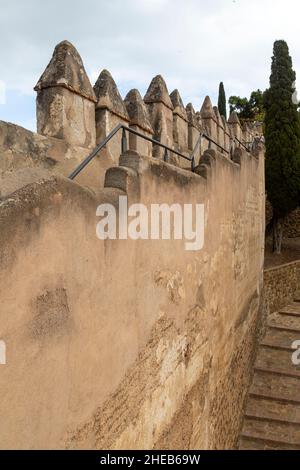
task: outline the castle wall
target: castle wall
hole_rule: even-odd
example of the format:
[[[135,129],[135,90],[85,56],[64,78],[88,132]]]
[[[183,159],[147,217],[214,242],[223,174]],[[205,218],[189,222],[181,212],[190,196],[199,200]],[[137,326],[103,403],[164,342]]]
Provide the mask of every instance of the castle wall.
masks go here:
[[[75,145],[71,145],[63,139],[46,136],[32,132],[17,125],[0,121],[0,198],[32,181],[36,181],[38,178],[47,177],[51,174],[67,176],[89,155],[90,149]],[[76,181],[82,185],[97,189],[102,188],[104,183],[105,171],[114,163],[108,149],[103,149],[99,155],[78,175]]]
[[[248,386],[262,285],[264,233],[264,182],[263,151],[257,157],[242,153],[240,166],[217,152],[209,151],[197,171],[205,177],[182,170],[159,160],[128,153],[121,157],[121,166],[109,169],[106,174],[105,188],[97,195],[59,176],[31,184],[10,195],[0,206],[0,330],[7,347],[7,366],[1,366],[0,382],[1,402],[0,448],[116,448],[220,449],[233,447],[238,434],[244,397]],[[203,251],[187,252],[182,240],[97,240],[96,235],[96,208],[101,201],[117,204],[119,194],[127,194],[129,202],[156,203],[203,203],[205,208],[205,238]]]

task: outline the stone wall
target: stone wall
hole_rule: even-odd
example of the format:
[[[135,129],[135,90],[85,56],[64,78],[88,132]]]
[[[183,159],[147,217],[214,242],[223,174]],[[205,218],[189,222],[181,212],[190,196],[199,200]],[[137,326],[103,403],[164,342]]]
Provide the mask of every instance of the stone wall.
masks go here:
[[[69,144],[66,140],[34,133],[17,125],[0,121],[0,198],[27,184],[43,177],[49,177],[50,174],[68,176],[91,151],[84,147]],[[104,183],[105,170],[114,164],[107,149],[104,149],[77,178],[77,180],[80,184],[94,188],[102,187]]]
[[[297,261],[269,269],[264,270],[264,290],[267,314],[275,312],[282,308],[293,301],[295,294],[300,288],[300,261]]]
[[[48,66],[36,85],[38,134],[0,121],[0,174],[1,192],[0,215],[0,337],[7,345],[7,365],[0,370],[1,402],[0,448],[19,448],[113,448],[226,449],[234,447],[238,435],[244,399],[248,387],[261,302],[264,246],[264,150],[259,146],[253,154],[231,146],[237,140],[253,137],[254,128],[241,129],[237,116],[233,115],[227,124],[207,96],[200,111],[196,112],[191,104],[184,106],[178,90],[169,94],[165,80],[159,75],[153,79],[143,100],[137,90],[130,90],[124,101],[110,73],[104,69],[92,89],[78,51],[66,41],[58,45]],[[101,203],[110,203],[119,211],[119,196],[127,195],[129,203],[142,203],[150,210],[151,204],[205,204],[205,248],[195,252],[186,251],[183,240],[98,240],[96,236],[96,208]],[[191,153],[201,133],[209,135],[214,143],[202,141],[196,153],[196,171],[191,173],[190,163],[169,154],[167,164],[159,147],[133,138],[127,139],[129,150],[120,156],[121,134],[116,135],[73,183],[64,177],[120,122],[187,155]]]
[[[97,195],[61,177],[53,176],[28,185],[5,198],[0,205],[0,302],[1,338],[7,345],[7,365],[1,368],[0,381],[1,394],[0,411],[1,419],[0,448],[123,448],[216,449],[233,448],[237,437],[243,404],[249,380],[262,285],[264,230],[264,186],[263,151],[257,157],[242,153],[239,165],[211,149],[205,153],[196,174],[158,160],[129,152],[122,156],[119,165],[106,171],[105,186]],[[205,207],[205,241],[203,250],[196,252],[186,251],[182,240],[97,240],[95,232],[97,222],[96,209],[99,202],[110,202],[118,208],[118,196],[126,194],[130,203],[141,202],[148,207],[154,203],[203,203]]]

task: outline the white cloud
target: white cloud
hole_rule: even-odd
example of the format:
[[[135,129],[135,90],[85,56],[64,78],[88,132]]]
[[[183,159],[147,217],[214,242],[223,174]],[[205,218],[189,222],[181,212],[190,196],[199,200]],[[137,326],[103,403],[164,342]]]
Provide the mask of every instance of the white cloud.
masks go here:
[[[53,0],[47,3],[36,0],[1,0],[0,35],[0,67],[2,78],[10,90],[33,95],[32,89],[50,59],[54,46],[63,39],[68,39],[76,46],[94,83],[102,68],[110,70],[123,94],[132,86],[144,93],[154,75],[160,73],[165,77],[170,92],[177,86],[186,104],[190,100],[198,110],[207,93],[216,103],[219,81],[224,82],[228,98],[232,94],[248,96],[253,89],[268,87],[273,42],[277,39],[284,39],[288,42],[296,71],[300,75],[300,50],[298,46],[298,20],[300,16],[300,3],[296,0],[234,0],[117,0],[85,0],[83,9],[82,2],[71,0]]]

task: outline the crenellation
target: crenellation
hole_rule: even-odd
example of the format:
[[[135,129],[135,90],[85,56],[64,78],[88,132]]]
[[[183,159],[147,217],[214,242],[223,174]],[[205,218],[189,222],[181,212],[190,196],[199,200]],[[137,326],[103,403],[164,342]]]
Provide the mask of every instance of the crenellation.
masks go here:
[[[95,146],[96,139],[95,132],[95,108],[96,98],[92,87],[84,67],[81,57],[73,45],[67,41],[63,41],[56,46],[50,62],[34,88],[37,93],[37,130],[39,134],[50,137],[54,137],[65,140],[69,144],[90,148]]]
[[[213,108],[215,114],[217,125],[217,136],[216,141],[221,147],[225,148],[225,135],[224,124],[218,108],[219,107],[215,106]]]
[[[106,70],[102,70],[94,86],[94,89],[97,100],[96,109],[96,140],[98,145],[119,123],[129,125],[130,119],[126,107],[115,82],[110,72]],[[120,154],[121,146],[121,133],[120,133],[106,145],[112,157],[113,161],[117,162]]]
[[[240,121],[236,112],[232,112],[228,120],[228,125],[231,131],[232,135],[232,137],[237,138],[240,142],[242,138],[242,132],[241,125]]]
[[[178,90],[176,88],[170,95],[171,100],[173,105],[173,141],[175,149],[182,153],[188,153],[188,120],[187,113]]]
[[[147,108],[138,90],[137,89],[133,89],[128,92],[124,101],[129,117],[129,126],[133,129],[137,131],[146,135],[147,137],[152,138],[154,133],[150,120]],[[152,155],[152,143],[140,138],[133,134],[129,134],[129,148],[140,153],[141,155],[151,157]]]
[[[231,135],[229,127],[226,120],[224,116],[221,116],[223,122],[224,130],[224,146],[227,151],[230,151],[231,141]]]
[[[204,131],[208,134],[210,138],[216,142],[217,142],[218,138],[217,129],[217,122],[214,110],[209,96],[206,96],[200,111],[200,114],[203,124]],[[216,147],[212,144],[208,145],[208,143],[207,142],[207,147]]]
[[[173,148],[173,106],[168,91],[166,83],[161,75],[158,75],[153,78],[151,82],[144,98],[144,101],[147,107],[150,117],[150,121],[153,127],[155,139]],[[163,158],[163,149],[154,146],[153,151],[154,156],[158,158]]]
[[[123,124],[143,134],[147,137],[152,138],[185,155],[191,155],[201,133],[205,134],[215,142],[203,138],[195,154],[196,166],[206,149],[216,149],[231,158],[235,147],[239,146],[238,142],[234,143],[235,138],[242,142],[251,142],[260,129],[252,123],[246,123],[242,129],[236,112],[230,115],[228,122],[220,114],[218,107],[213,106],[210,97],[206,96],[200,111],[196,112],[191,102],[185,108],[179,92],[176,88],[169,96],[167,85],[162,75],[158,75],[153,78],[143,99],[137,89],[129,90],[124,101],[109,70],[102,70],[93,88],[85,72],[82,60],[74,47],[67,40],[57,45],[50,63],[35,88],[38,93],[37,108],[38,132],[43,135],[59,138],[72,147],[92,148],[104,140],[117,125]],[[168,162],[183,168],[190,167],[186,161],[156,145],[131,133],[127,133],[127,148],[142,155],[162,159],[167,158]],[[94,160],[95,169],[91,172],[103,182],[104,175],[103,171],[109,164],[119,162],[122,134],[120,130],[101,152],[103,158]]]

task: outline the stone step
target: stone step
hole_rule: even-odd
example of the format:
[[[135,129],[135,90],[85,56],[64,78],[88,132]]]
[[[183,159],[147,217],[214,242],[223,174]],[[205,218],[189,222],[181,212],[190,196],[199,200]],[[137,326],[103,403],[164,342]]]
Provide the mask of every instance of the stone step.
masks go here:
[[[291,331],[295,331],[300,333],[300,317],[296,317],[292,315],[278,313],[274,313],[270,315],[269,316],[267,322],[268,326],[273,327],[284,329]]]
[[[284,314],[289,314],[295,316],[300,316],[300,303],[297,303],[295,302],[287,306],[282,309],[279,310],[279,313]]]
[[[272,398],[277,400],[288,401],[292,403],[299,404],[299,411],[300,409],[300,378],[291,377],[287,377],[282,375],[275,375],[271,373],[257,371],[254,375],[251,387],[250,388],[250,396],[262,397],[267,398]]]
[[[292,331],[286,331],[272,328],[268,328],[265,336],[261,342],[261,345],[280,348],[287,349],[292,351],[292,343],[296,340],[300,339],[300,334]]]
[[[300,302],[300,292],[296,292],[294,298],[294,302]]]
[[[257,355],[254,367],[255,370],[266,371],[271,371],[275,374],[280,374],[285,375],[291,377],[300,377],[300,366],[295,366],[292,362],[292,352],[278,349],[275,349],[263,346],[260,346]]]
[[[300,446],[300,425],[296,424],[288,423],[284,423],[275,421],[255,419],[251,418],[245,418],[243,425],[241,436],[253,439],[261,439],[281,444],[286,444],[294,446]]]
[[[269,451],[276,450],[299,450],[300,446],[294,446],[289,444],[274,442],[276,441],[267,441],[263,439],[258,439],[245,437],[241,437],[239,441],[239,450],[271,450]]]
[[[300,424],[300,397],[298,404],[294,404],[287,402],[283,402],[279,400],[273,399],[269,399],[257,397],[249,396],[247,403],[246,408],[245,416],[249,418],[261,418],[280,421],[288,423]]]

